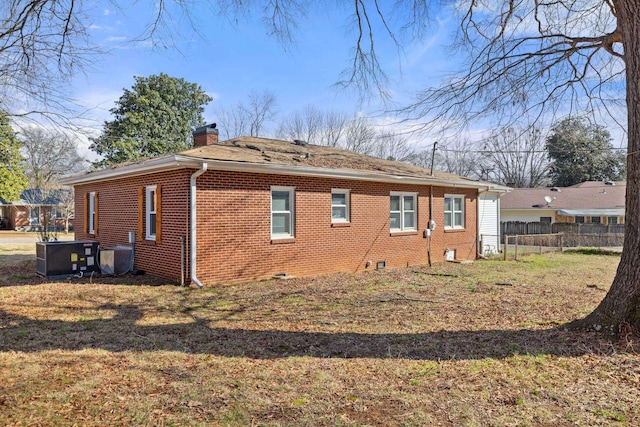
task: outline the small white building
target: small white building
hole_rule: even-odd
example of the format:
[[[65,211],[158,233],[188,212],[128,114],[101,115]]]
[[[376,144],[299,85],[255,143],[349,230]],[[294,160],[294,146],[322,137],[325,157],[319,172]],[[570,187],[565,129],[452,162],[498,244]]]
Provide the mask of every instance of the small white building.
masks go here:
[[[478,221],[479,254],[483,255],[497,254],[500,250],[500,224],[501,218],[500,201],[502,196],[507,193],[508,188],[501,188],[500,191],[490,190],[479,193],[478,200],[478,213],[477,215]]]

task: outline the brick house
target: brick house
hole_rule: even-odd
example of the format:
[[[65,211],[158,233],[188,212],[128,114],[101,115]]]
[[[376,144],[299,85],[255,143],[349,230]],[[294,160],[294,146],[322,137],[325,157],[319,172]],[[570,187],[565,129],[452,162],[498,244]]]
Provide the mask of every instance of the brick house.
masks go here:
[[[431,219],[435,224],[431,239],[431,259],[435,262],[444,260],[446,255],[461,260],[474,260],[478,252],[478,195],[489,191],[499,194],[509,189],[445,173],[435,172],[398,162],[374,158],[338,149],[304,143],[245,137],[219,142],[217,129],[212,126],[199,127],[194,134],[194,148],[180,153],[96,171],[64,179],[75,188],[76,239],[96,239],[103,248],[126,244],[130,231],[135,231],[135,267],[155,276],[173,280],[185,279],[197,285],[262,279],[276,275],[307,276],[340,271],[355,272],[428,263],[429,239],[424,234]]]
[[[0,229],[7,229],[23,231],[36,231],[44,227],[61,231],[72,227],[70,216],[74,213],[70,208],[70,202],[74,201],[70,190],[66,189],[60,189],[44,191],[36,189],[23,190],[20,200],[7,203],[0,200]]]

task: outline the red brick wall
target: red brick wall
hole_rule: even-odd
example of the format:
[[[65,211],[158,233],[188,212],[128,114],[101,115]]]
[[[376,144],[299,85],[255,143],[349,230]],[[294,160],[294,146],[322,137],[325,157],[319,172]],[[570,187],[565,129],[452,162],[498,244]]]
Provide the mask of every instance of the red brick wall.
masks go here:
[[[31,216],[31,207],[22,205],[18,206],[11,205],[13,206],[9,206],[7,221],[6,226],[12,229],[18,229],[31,230],[35,229],[31,224],[30,220]],[[48,226],[56,226],[61,229],[64,229],[65,223],[65,219],[48,219]],[[47,205],[48,206],[40,206],[40,211],[41,225],[45,214],[50,214],[51,207]]]
[[[117,245],[128,245],[128,231],[136,231],[135,256],[135,268],[158,277],[178,281],[180,277],[180,237],[188,234],[189,180],[192,171],[183,170],[110,181],[75,186],[75,239],[80,240],[97,240],[103,248],[113,247]],[[160,243],[145,239],[138,231],[138,188],[151,185],[161,185],[162,201],[162,239]],[[85,209],[84,201],[90,191],[96,191],[98,195],[98,235],[89,235],[84,228]]]
[[[295,276],[305,276],[340,271],[355,272],[374,269],[377,261],[385,260],[387,269],[427,263],[428,240],[422,236],[429,220],[429,186],[424,186],[360,182],[347,180],[270,175],[217,171],[209,171],[198,178],[197,245],[197,277],[204,285],[264,278],[280,272]],[[150,185],[162,185],[162,243],[142,240],[136,243],[136,267],[156,276],[178,281],[180,276],[180,236],[187,236],[186,248],[188,252],[189,194],[189,179],[193,169],[76,186],[75,227],[77,239],[96,239],[104,248],[127,243],[127,233],[138,229],[138,187]],[[436,187],[434,191],[433,218],[437,224],[432,243],[432,262],[443,261],[446,248],[455,249],[457,259],[476,259],[476,230],[477,190],[447,189]],[[287,241],[271,241],[270,222],[271,185],[295,187],[295,238]],[[391,235],[389,229],[390,191],[418,192],[418,232]],[[444,231],[444,193],[465,195],[465,229],[461,231]],[[331,192],[333,188],[350,189],[350,222],[348,226],[331,226]],[[84,229],[84,199],[89,191],[98,191],[98,236],[87,235]],[[374,264],[366,268],[366,261]]]
[[[198,254],[197,277],[205,284],[268,277],[277,273],[298,276],[306,276],[338,271],[356,272],[365,270],[367,260],[374,264],[367,269],[374,269],[377,261],[384,260],[389,268],[427,263],[428,240],[422,236],[429,220],[429,186],[422,186],[357,182],[357,181],[224,172],[209,172],[198,178]],[[461,231],[444,231],[444,188],[434,188],[434,219],[438,225],[433,238],[432,262],[443,261],[445,248],[455,249],[457,259],[476,259],[476,190],[446,190],[447,194],[465,194],[465,229]],[[270,238],[270,196],[271,186],[295,187],[295,240],[282,242]],[[390,191],[418,192],[418,232],[392,235],[389,230]],[[349,189],[351,198],[350,223],[347,227],[331,226],[331,188]]]
[[[30,227],[30,212],[28,207],[24,206],[13,206],[11,214],[12,214],[11,223],[12,223],[12,228]]]

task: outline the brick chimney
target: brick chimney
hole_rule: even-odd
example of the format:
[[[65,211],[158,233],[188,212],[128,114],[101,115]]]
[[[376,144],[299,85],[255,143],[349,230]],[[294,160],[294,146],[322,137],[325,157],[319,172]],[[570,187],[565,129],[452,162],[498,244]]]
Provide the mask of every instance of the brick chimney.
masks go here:
[[[219,132],[216,128],[216,122],[211,124],[196,128],[196,129],[193,133],[193,148],[200,147],[216,144],[218,143],[218,138]]]

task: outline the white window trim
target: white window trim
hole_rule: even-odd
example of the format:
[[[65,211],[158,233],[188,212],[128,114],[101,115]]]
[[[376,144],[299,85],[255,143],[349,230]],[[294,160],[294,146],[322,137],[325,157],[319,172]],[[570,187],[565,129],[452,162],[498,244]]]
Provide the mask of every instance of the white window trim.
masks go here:
[[[333,218],[333,206],[340,207],[344,205],[333,205],[333,197],[331,200],[331,223],[350,223],[350,189],[331,189],[331,195],[336,194],[345,194],[345,218]]]
[[[447,226],[445,225],[444,229],[451,230],[455,229],[460,230],[465,229],[465,196],[458,194],[445,194],[444,198],[452,198],[451,205],[451,214],[452,226]],[[460,225],[455,225],[455,212],[461,212],[462,224]],[[460,211],[455,211],[454,206],[455,206],[454,199],[461,199],[461,204],[462,210]],[[445,214],[448,211],[444,210]]]
[[[95,197],[96,193],[94,192],[89,192],[88,211],[88,234],[95,234]]]
[[[417,198],[418,193],[412,192],[397,192],[391,191],[390,196],[400,196],[400,211],[392,211],[400,213],[400,228],[390,228],[390,232],[396,232],[417,231],[418,227],[417,226],[418,196]],[[412,227],[405,227],[404,220],[404,197],[412,197],[414,200],[413,220],[414,226]],[[390,209],[390,215],[392,212]]]
[[[151,234],[151,215],[157,215],[157,207],[153,210],[151,210],[153,202],[152,191],[155,196],[157,189],[157,185],[145,187],[145,236],[145,240],[156,240],[156,234]]]
[[[275,240],[276,239],[285,239],[294,238],[295,236],[294,229],[295,231],[295,187],[273,186],[272,185],[270,193],[270,224],[271,238]],[[289,233],[273,234],[273,213],[287,213],[290,215],[289,228]],[[289,203],[290,211],[273,211],[273,191],[285,191],[289,193]]]

